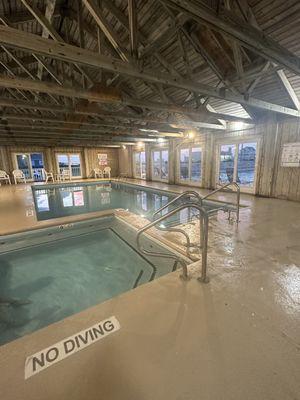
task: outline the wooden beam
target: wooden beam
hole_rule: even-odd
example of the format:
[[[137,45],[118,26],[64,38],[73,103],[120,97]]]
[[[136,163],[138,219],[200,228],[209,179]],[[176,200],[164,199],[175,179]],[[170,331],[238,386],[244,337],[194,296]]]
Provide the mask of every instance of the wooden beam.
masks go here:
[[[63,41],[62,37],[58,34],[49,21],[46,17],[46,16],[41,13],[38,8],[37,8],[31,4],[30,4],[29,0],[20,0],[23,4],[39,23],[43,28],[43,31],[47,32],[52,38],[53,39],[57,41]]]
[[[48,32],[49,36],[51,36],[53,40],[64,43],[64,41],[62,37],[58,34],[51,24],[44,15],[40,12],[38,8],[29,3],[29,0],[21,0],[24,5],[40,24],[45,31]],[[93,82],[89,76],[80,66],[75,63],[76,66],[80,73],[84,75],[92,86]]]
[[[57,85],[49,82],[45,82],[30,80],[19,78],[0,75],[0,87],[13,88],[21,90],[26,90],[40,92],[62,96],[74,98],[79,98],[86,99],[92,102],[109,103],[116,103],[121,102],[121,96],[118,91],[112,88],[104,88],[100,91],[85,90]]]
[[[121,40],[113,30],[103,14],[103,13],[94,0],[81,0],[86,7],[92,16],[99,27],[105,35],[117,52],[122,60],[127,62],[131,60],[130,59],[128,54],[121,44]]]
[[[175,87],[189,91],[193,91],[199,94],[218,98],[263,109],[296,117],[300,117],[300,112],[296,110],[281,106],[258,99],[252,98],[246,99],[241,95],[237,95],[224,91],[224,89],[216,89],[210,86],[196,82],[184,79],[177,79],[156,71],[142,71],[138,68],[122,61],[107,57],[91,51],[62,43],[44,39],[28,33],[3,26],[0,26],[0,43],[17,48],[20,48],[25,51],[34,52],[49,57],[92,67],[97,68],[103,68],[113,72],[142,79]]]
[[[294,106],[296,110],[300,111],[300,102],[298,97],[296,93],[286,75],[284,71],[283,70],[279,70],[275,72],[277,73],[276,74],[288,95]],[[276,67],[276,64],[273,63],[273,66]]]
[[[222,15],[218,14],[212,9],[199,2],[194,2],[187,0],[165,0],[166,4],[175,9],[186,14],[195,21],[205,24],[217,31],[230,36],[238,41],[244,46],[250,49],[265,58],[278,64],[283,66],[298,75],[300,75],[300,58],[280,45],[270,37],[261,32],[260,30],[246,23],[242,20],[226,10],[222,10]]]
[[[49,74],[59,85],[63,85],[63,82],[58,76],[51,66],[47,63],[45,59],[41,57],[34,54],[33,55],[33,56],[37,61]]]
[[[134,0],[128,0],[128,15],[129,19],[130,37],[130,44],[131,56],[136,59],[138,54],[138,50],[137,47],[138,43],[137,34],[138,29],[137,26],[137,8],[136,1]]]
[[[2,14],[0,17],[0,21],[5,22],[3,21],[9,20],[9,23],[15,25],[22,24],[22,23],[35,21],[35,17],[32,14],[32,13],[26,10],[16,11],[16,10],[12,13],[6,14]],[[60,6],[56,6],[53,15],[53,19],[60,18],[61,16],[61,6],[59,5]]]
[[[287,93],[295,108],[299,111],[300,109],[300,102],[298,97],[287,77],[283,70],[276,70],[276,74],[283,87]],[[237,0],[240,9],[246,21],[248,22],[258,30],[262,31],[252,10],[249,5],[247,0]],[[253,82],[249,92],[253,91],[259,80]],[[276,68],[278,66],[273,61],[272,66]]]
[[[7,114],[3,113],[5,114],[0,115],[0,120],[5,121],[9,121],[8,124],[10,126],[24,126],[24,121],[29,121],[35,125],[33,126],[42,126],[42,123],[48,122],[46,126],[50,129],[55,125],[59,125],[60,128],[63,125],[69,125],[76,124],[78,121],[67,120],[56,117],[55,118],[45,117],[37,115],[15,114]],[[183,128],[172,128],[166,123],[153,123],[145,125],[141,123],[137,124],[127,123],[121,122],[114,120],[116,121],[109,121],[87,122],[85,121],[80,123],[80,129],[95,129],[103,127],[125,128],[146,129],[150,129],[157,130],[160,132],[165,132],[180,133],[179,130]],[[39,124],[36,124],[38,120]],[[43,126],[45,127],[45,123]]]
[[[95,103],[93,108],[85,109],[87,108],[78,108],[55,106],[45,104],[25,102],[23,101],[4,98],[0,98],[0,105],[2,107],[27,109],[41,112],[46,111],[54,112],[58,114],[63,114],[86,115],[103,118],[112,118],[117,120],[132,121],[140,121],[144,123],[152,123],[165,125],[166,123],[179,129],[204,128],[217,129],[222,129],[221,125],[197,121],[191,121],[185,120],[184,122],[180,121],[173,117],[169,117],[163,120],[156,117],[150,117],[144,114],[138,115],[126,114],[118,111],[114,112],[110,112],[99,109]],[[241,121],[245,122],[250,121],[243,118],[235,117],[237,121]],[[38,120],[39,115],[36,115],[36,119]],[[1,117],[4,118],[6,114]],[[69,122],[73,124],[73,121]]]
[[[46,0],[46,4],[45,17],[49,22],[50,25],[52,20],[52,19],[54,11],[55,11],[56,0]],[[38,65],[38,70],[37,75],[40,80],[42,79],[43,69],[43,63],[39,62]],[[49,31],[47,30],[43,27],[42,33],[42,37],[47,38],[49,37]]]
[[[1,46],[2,48],[13,61],[28,75],[31,79],[35,80],[36,78],[23,64],[15,55],[4,46]]]
[[[204,117],[218,119],[224,119],[230,121],[242,120],[241,118],[220,113],[213,113],[203,109],[196,110],[192,108],[178,106],[173,104],[157,102],[140,99],[136,99],[122,95],[115,89],[111,88],[105,88],[94,90],[80,90],[80,89],[61,86],[48,82],[34,81],[18,78],[13,78],[0,75],[0,87],[13,88],[21,90],[28,90],[74,98],[86,99],[90,102],[109,103],[122,104],[128,106],[138,107],[161,111],[163,110],[172,113],[180,113],[188,116],[194,118]],[[251,119],[244,119],[242,121],[251,123]]]

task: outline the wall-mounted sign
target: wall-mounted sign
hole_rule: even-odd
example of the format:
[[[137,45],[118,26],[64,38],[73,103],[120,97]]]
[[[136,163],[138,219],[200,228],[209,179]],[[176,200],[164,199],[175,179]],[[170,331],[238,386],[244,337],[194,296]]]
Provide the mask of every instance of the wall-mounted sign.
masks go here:
[[[120,325],[116,317],[113,316],[100,322],[61,341],[32,355],[28,356],[25,361],[25,380],[36,374],[69,356],[70,356],[103,338],[114,332],[118,331],[120,329]]]
[[[295,142],[297,143],[288,143],[284,144],[282,149],[281,164],[282,167],[300,167],[300,142]]]
[[[98,161],[100,166],[106,166],[108,163],[108,155],[104,153],[99,153],[98,156]]]

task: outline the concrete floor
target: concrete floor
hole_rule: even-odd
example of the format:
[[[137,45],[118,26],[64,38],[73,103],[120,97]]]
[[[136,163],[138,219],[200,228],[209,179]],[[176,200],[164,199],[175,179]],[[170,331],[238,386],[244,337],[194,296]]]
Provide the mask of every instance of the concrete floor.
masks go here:
[[[5,400],[34,399],[101,399],[143,400],[172,399],[183,400],[300,399],[300,323],[300,203],[271,199],[256,198],[244,195],[241,202],[250,206],[242,210],[240,226],[229,224],[224,214],[220,214],[211,221],[208,264],[211,281],[207,286],[196,281],[200,269],[195,263],[191,269],[192,278],[186,282],[179,279],[178,272],[173,273],[13,342],[0,348],[0,398]],[[113,315],[117,317],[121,326],[120,330],[24,381],[24,363],[26,357],[96,323]],[[35,220],[30,187],[21,185],[16,188],[0,187],[0,211],[1,233],[40,226]],[[187,188],[151,183],[156,187],[181,191]],[[13,219],[7,214],[20,216]],[[33,214],[28,216],[28,210],[32,210]]]

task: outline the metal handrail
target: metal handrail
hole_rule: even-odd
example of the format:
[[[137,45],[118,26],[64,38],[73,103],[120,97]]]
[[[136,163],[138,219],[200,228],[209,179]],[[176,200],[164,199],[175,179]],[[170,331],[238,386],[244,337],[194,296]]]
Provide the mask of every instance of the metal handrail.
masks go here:
[[[192,244],[189,236],[184,230],[177,227],[163,227],[159,225],[156,228],[162,231],[172,232],[176,232],[182,234],[185,238],[186,240],[187,256],[192,259],[192,255],[190,249],[195,246]]]
[[[240,186],[235,182],[230,182],[224,185],[223,185],[209,193],[206,196],[202,197],[202,200],[206,200],[207,199],[211,196],[218,192],[223,190],[227,191],[234,192],[234,190],[227,189],[231,186],[233,186],[237,189],[236,191],[237,195],[236,206],[236,223],[239,223],[240,202]]]
[[[171,258],[175,260],[175,264],[180,263],[183,269],[183,276],[186,280],[188,277],[187,263],[180,257],[174,254],[169,254],[158,252],[154,252],[147,250],[143,248],[140,242],[140,238],[143,233],[157,224],[170,217],[180,211],[187,208],[195,208],[199,210],[200,216],[200,233],[202,253],[202,264],[200,281],[207,283],[209,280],[207,276],[207,255],[208,235],[208,231],[209,213],[201,206],[197,203],[193,202],[195,203],[190,203],[181,205],[164,215],[148,224],[142,228],[138,231],[136,239],[138,250],[144,254],[151,256],[167,258]]]
[[[202,196],[198,193],[195,191],[193,191],[189,190],[191,191],[186,191],[182,193],[166,204],[157,210],[153,213],[153,218],[162,211],[167,208],[178,200],[186,196],[190,196],[192,195],[196,197],[200,202],[202,205]]]

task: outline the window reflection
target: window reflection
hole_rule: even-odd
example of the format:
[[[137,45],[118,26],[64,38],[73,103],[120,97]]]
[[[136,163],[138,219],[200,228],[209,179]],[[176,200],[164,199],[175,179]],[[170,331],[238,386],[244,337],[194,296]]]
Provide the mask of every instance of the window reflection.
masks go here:
[[[100,195],[100,200],[102,205],[106,205],[110,204],[111,200],[110,196],[110,192],[108,191],[104,192],[101,192]]]
[[[73,193],[69,192],[62,191],[61,194],[62,199],[63,203],[63,206],[66,207],[72,207],[73,205],[73,199],[72,194]]]
[[[49,196],[47,192],[45,191],[36,191],[36,200],[37,208],[39,212],[49,211],[50,210],[49,203]]]
[[[77,206],[84,206],[84,200],[83,191],[77,191],[75,192],[74,193],[74,205]]]

